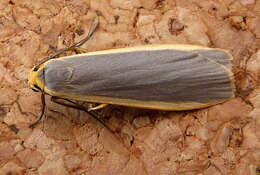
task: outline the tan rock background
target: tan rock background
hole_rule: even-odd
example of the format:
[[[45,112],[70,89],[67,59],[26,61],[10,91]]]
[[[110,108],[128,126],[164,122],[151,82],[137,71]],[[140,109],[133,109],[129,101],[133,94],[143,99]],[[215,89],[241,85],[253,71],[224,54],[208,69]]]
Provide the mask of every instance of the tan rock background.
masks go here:
[[[0,162],[0,175],[24,174],[33,175],[62,175],[71,174],[75,175],[100,174],[144,174],[221,175],[225,174],[252,175],[260,175],[260,90],[259,86],[260,70],[260,52],[259,48],[260,30],[260,0],[81,0],[0,0]],[[103,110],[103,120],[116,134],[112,134],[101,125],[85,113],[52,103],[48,97],[46,114],[48,118],[31,130],[28,126],[34,122],[39,115],[41,108],[40,94],[33,92],[27,84],[27,77],[30,70],[36,63],[53,53],[51,46],[61,49],[69,46],[85,37],[90,27],[92,19],[98,15],[100,26],[95,34],[83,47],[92,51],[156,43],[187,43],[227,49],[234,57],[234,72],[236,77],[238,92],[242,97],[238,97],[223,104],[204,109],[187,112],[168,112],[145,110],[114,106]],[[65,55],[76,54],[71,51]]]

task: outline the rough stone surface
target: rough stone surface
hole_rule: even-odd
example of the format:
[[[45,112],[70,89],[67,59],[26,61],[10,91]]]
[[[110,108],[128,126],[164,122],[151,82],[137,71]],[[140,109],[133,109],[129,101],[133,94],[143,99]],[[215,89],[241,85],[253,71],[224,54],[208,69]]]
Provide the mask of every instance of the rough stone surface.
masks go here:
[[[260,171],[260,54],[259,46],[260,40],[260,0],[254,0],[110,0],[72,0],[68,1],[54,0],[0,0],[0,163],[0,174],[60,175],[115,174],[135,175],[154,174],[185,174],[221,175],[225,174],[236,175],[258,175]],[[222,104],[199,110],[180,112],[166,112],[114,106],[109,106],[100,111],[100,117],[114,133],[110,132],[85,112],[55,104],[47,97],[45,119],[34,127],[28,128],[37,119],[41,110],[41,103],[40,94],[31,91],[27,83],[27,79],[30,69],[40,61],[54,53],[53,47],[59,49],[70,46],[84,38],[91,27],[94,18],[100,22],[100,26],[91,39],[82,46],[89,51],[93,51],[149,44],[193,44],[226,49],[233,55],[234,69],[237,91],[237,97]],[[73,50],[62,55],[76,54]]]
[[[39,166],[43,163],[44,159],[43,157],[39,152],[30,150],[25,150],[17,153],[17,157],[20,161],[24,163],[27,168],[36,168],[41,167]]]

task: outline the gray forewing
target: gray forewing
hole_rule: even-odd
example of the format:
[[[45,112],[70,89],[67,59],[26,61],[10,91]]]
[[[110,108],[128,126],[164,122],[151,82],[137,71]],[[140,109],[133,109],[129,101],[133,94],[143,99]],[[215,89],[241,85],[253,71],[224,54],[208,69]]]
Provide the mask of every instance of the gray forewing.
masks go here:
[[[226,53],[226,52],[219,50],[194,50],[193,52],[200,54],[206,58],[210,59],[226,67],[231,70],[232,68],[231,62],[229,54]]]
[[[45,71],[45,83],[48,88],[53,91],[61,91],[67,93],[82,94],[94,96],[102,96],[149,101],[178,102],[198,102],[207,103],[220,101],[230,98],[233,94],[231,86],[230,78],[226,71],[217,64],[205,58],[211,56],[219,62],[224,64],[229,63],[229,58],[225,57],[215,57],[208,53],[203,51],[196,53],[174,50],[153,50],[149,51],[141,51],[88,56],[78,56],[74,58],[59,59],[54,60],[47,64]]]

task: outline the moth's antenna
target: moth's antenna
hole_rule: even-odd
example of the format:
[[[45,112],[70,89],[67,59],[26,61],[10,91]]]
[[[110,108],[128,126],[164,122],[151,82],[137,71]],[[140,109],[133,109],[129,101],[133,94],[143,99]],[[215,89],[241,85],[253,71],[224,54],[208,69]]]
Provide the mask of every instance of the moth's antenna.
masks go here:
[[[99,22],[97,22],[93,29],[94,30],[89,30],[88,35],[83,39],[77,43],[73,45],[72,45],[70,49],[71,49],[82,46],[85,42],[89,40],[97,29],[99,25]],[[94,19],[91,24],[91,27],[89,28],[92,28],[92,26],[94,23],[95,19]]]
[[[33,127],[42,120],[43,116],[44,116],[46,104],[45,101],[45,92],[43,91],[41,91],[41,96],[42,108],[41,113],[39,117],[34,123],[29,126],[29,127]]]
[[[50,56],[45,59],[44,59],[34,67],[37,69],[38,69],[40,65],[49,60],[54,58],[58,56],[66,51],[73,49],[82,45],[91,38],[91,37],[97,29],[99,25],[99,22],[97,22],[93,29],[94,30],[89,30],[89,32],[87,36],[85,38],[69,47],[59,50],[54,54]],[[91,29],[93,24],[95,20],[95,19],[94,18],[91,24]]]

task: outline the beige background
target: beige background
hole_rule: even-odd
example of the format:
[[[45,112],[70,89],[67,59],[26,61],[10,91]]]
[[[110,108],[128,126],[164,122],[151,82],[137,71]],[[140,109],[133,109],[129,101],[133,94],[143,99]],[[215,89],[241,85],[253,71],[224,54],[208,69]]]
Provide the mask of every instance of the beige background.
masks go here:
[[[260,175],[260,90],[259,86],[260,71],[259,67],[260,63],[259,41],[260,37],[260,0],[73,0],[0,0],[0,162],[0,175],[20,174],[60,175],[73,174],[144,174],[221,175],[225,174]],[[186,112],[168,112],[145,110],[114,106],[106,108],[102,111],[103,120],[116,134],[112,134],[101,125],[85,113],[52,103],[48,97],[46,114],[48,118],[31,130],[28,126],[34,122],[39,115],[41,108],[40,94],[32,91],[27,84],[27,77],[31,68],[38,62],[54,52],[50,46],[60,49],[67,47],[80,40],[86,36],[92,20],[97,15],[101,25],[95,34],[83,47],[91,51],[101,50],[156,43],[185,44],[194,44],[228,49],[234,58],[234,71],[237,82],[238,94],[241,96],[222,104],[205,109]],[[69,51],[65,55],[71,55],[76,53]]]

